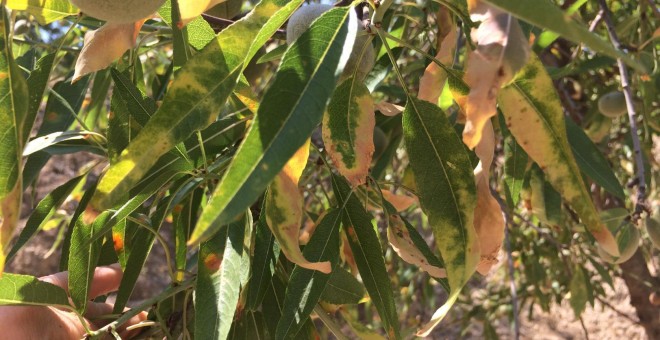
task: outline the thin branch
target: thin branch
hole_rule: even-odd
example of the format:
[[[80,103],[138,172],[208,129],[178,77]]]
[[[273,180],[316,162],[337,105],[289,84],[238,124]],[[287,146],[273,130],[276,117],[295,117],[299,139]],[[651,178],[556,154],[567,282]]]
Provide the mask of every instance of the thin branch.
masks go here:
[[[513,260],[511,239],[510,238],[510,228],[512,225],[512,220],[508,210],[508,208],[499,195],[494,189],[490,188],[491,193],[498,203],[505,221],[505,245],[507,256],[508,275],[513,318],[514,339],[517,340],[520,338],[520,327],[518,305],[517,287],[516,287],[514,274],[515,272]]]
[[[589,334],[583,319],[580,315],[579,320],[584,333],[585,337],[586,340],[589,340]]]
[[[645,174],[640,141],[638,134],[637,117],[633,101],[632,91],[630,85],[630,80],[627,68],[622,59],[618,57],[617,64],[619,69],[621,84],[624,95],[630,123],[630,131],[633,143],[635,162],[636,160],[636,177],[635,181],[638,187],[637,198],[634,211],[632,217],[632,221],[635,225],[644,211],[650,211],[646,205],[646,187]],[[612,14],[605,0],[598,0],[602,12],[602,16],[612,43],[616,49],[622,50],[622,45],[616,33],[614,24],[612,20]]]
[[[597,296],[596,298],[600,303],[609,308],[617,314],[627,319],[632,322],[632,323],[637,325],[641,325],[640,321],[636,320],[627,314],[619,310],[606,301],[601,298],[602,297]]]

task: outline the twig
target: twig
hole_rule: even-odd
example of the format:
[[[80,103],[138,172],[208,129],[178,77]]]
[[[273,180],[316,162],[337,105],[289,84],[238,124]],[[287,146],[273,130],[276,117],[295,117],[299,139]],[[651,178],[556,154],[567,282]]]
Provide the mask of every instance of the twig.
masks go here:
[[[646,187],[644,165],[641,150],[641,146],[638,134],[637,117],[633,101],[632,93],[628,71],[626,66],[621,58],[617,58],[617,62],[619,70],[621,82],[626,103],[630,125],[630,131],[633,143],[634,153],[636,164],[636,179],[638,187],[637,198],[634,211],[632,215],[632,222],[636,225],[642,213],[649,210],[646,204]],[[614,25],[611,16],[611,12],[605,0],[598,0],[602,13],[603,20],[613,45],[617,50],[622,50],[622,45],[616,33]]]
[[[584,333],[585,337],[586,340],[589,340],[589,334],[587,330],[586,326],[582,317],[580,315],[579,320]]]
[[[520,337],[520,327],[518,305],[517,289],[514,278],[515,271],[513,261],[511,240],[510,239],[510,228],[512,224],[511,217],[509,213],[508,208],[499,195],[495,190],[491,188],[491,193],[498,203],[502,212],[505,222],[505,245],[507,256],[508,275],[512,309],[513,319],[514,340],[518,340]]]
[[[609,308],[617,314],[627,319],[633,323],[637,325],[641,325],[641,323],[637,320],[636,320],[627,314],[619,310],[606,301],[601,298],[602,297],[597,296],[596,298],[600,303]]]

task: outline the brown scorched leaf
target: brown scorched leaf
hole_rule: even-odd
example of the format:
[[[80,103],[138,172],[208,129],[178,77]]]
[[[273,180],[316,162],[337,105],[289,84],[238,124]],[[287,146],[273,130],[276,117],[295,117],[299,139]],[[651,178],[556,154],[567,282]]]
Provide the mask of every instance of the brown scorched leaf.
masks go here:
[[[486,121],[496,114],[496,103],[497,95],[501,87],[513,78],[517,71],[525,65],[529,55],[529,46],[517,20],[508,13],[477,0],[470,0],[468,3],[472,21],[481,22],[477,29],[473,29],[472,38],[477,44],[477,48],[469,53],[464,80],[471,89],[465,106],[466,122],[465,129],[463,133],[463,141],[471,150],[478,144]]]
[[[451,19],[451,14],[446,7],[440,7],[437,13],[438,28],[437,47],[437,53],[435,58],[446,66],[452,63],[457,40],[456,38],[457,30]],[[433,103],[437,103],[447,79],[447,72],[435,62],[431,62],[426,68],[423,75],[420,79],[418,98]]]
[[[216,5],[226,1],[227,0],[189,0],[187,1],[179,1],[179,9],[181,20],[177,25],[180,29],[184,26],[207,10],[215,6]]]
[[[107,23],[98,29],[86,33],[84,39],[84,45],[76,63],[73,82],[90,73],[103,69],[107,67],[123,55],[126,51],[134,46],[138,34],[144,22],[144,19],[134,23],[120,24]]]
[[[289,260],[300,267],[312,270],[317,270],[327,274],[331,272],[331,263],[327,261],[314,263],[307,261],[300,250],[299,243],[299,234],[302,221],[303,209],[303,198],[298,188],[298,183],[309,157],[309,139],[294,155],[275,178],[269,187],[265,198],[266,220],[269,227],[277,240],[282,251]]]

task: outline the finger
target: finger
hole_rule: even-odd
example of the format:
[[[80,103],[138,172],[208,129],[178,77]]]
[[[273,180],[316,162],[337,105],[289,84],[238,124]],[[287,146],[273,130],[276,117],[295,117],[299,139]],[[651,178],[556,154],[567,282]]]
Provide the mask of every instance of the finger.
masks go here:
[[[113,265],[95,268],[93,279],[89,293],[89,299],[117,290],[123,274],[121,268],[118,264],[113,264]],[[64,289],[68,292],[68,272],[65,271],[38,278],[42,281],[51,283]]]
[[[100,328],[114,320],[109,318],[104,318],[104,316],[111,315],[113,312],[113,305],[106,303],[97,303],[91,302],[88,306],[85,316],[95,327]],[[147,319],[147,312],[143,311],[129,319],[118,328],[118,331],[122,338],[129,338],[138,334],[142,330],[138,328],[127,332],[126,328],[136,325]],[[129,310],[128,308],[124,308],[124,312]]]

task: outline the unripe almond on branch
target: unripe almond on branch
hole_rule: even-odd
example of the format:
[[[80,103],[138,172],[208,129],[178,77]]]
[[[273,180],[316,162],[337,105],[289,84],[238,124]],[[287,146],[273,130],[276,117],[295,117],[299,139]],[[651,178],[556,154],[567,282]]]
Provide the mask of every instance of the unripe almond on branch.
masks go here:
[[[627,110],[625,98],[623,93],[619,91],[612,91],[600,97],[598,101],[598,109],[603,115],[611,118],[615,118],[625,114]]]
[[[146,18],[158,10],[165,0],[77,0],[70,0],[73,4],[80,8],[83,13],[101,20],[116,23],[127,23],[134,22],[138,20]]]

